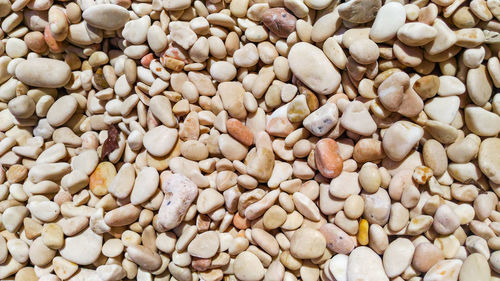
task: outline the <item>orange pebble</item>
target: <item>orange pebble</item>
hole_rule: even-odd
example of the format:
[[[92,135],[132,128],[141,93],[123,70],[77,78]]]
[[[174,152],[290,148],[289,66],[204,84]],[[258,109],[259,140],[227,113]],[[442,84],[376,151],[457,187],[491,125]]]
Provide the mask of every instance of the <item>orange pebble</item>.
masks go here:
[[[55,39],[50,30],[49,25],[46,25],[45,29],[44,30],[44,37],[45,41],[51,52],[57,53],[61,53],[64,51],[64,47],[63,42],[59,42]]]
[[[154,58],[153,54],[151,53],[149,53],[147,54],[141,58],[140,62],[143,67],[148,68],[149,68],[151,62]]]
[[[233,218],[233,225],[237,228],[243,230],[244,230],[250,227],[251,226],[250,221],[243,217],[242,217],[237,213],[236,213]]]
[[[324,177],[329,178],[334,178],[338,176],[342,172],[343,166],[343,161],[339,153],[339,149],[337,144],[335,140],[327,138],[324,138],[317,142],[315,149],[315,158],[316,166],[319,171]]]
[[[232,118],[226,121],[226,127],[229,134],[230,135],[243,144],[247,146],[249,146],[253,144],[254,137],[252,132],[240,121],[238,119]]]

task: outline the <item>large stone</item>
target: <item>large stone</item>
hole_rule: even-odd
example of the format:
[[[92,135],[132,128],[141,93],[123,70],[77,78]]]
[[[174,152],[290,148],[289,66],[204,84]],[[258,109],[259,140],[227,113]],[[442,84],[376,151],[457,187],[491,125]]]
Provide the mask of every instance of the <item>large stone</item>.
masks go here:
[[[332,94],[340,85],[341,76],[330,61],[323,52],[323,51],[310,43],[300,42],[291,47],[288,57],[290,68],[294,75],[316,93],[326,95]]]

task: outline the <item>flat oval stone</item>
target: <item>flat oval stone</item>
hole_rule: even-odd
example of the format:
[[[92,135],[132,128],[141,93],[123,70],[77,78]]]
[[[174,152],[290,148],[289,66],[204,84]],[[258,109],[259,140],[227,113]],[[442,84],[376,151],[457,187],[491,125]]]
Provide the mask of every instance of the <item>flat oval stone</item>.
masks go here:
[[[479,160],[479,167],[484,174],[493,182],[500,185],[500,159],[498,156],[500,152],[500,138],[488,138],[483,141],[480,146],[478,158]]]
[[[363,246],[357,248],[353,250],[349,256],[347,271],[347,280],[379,281],[389,281],[384,270],[380,257],[371,249],[367,247]]]
[[[391,242],[384,253],[383,258],[383,264],[387,275],[392,278],[397,276],[404,272],[404,271],[410,264],[412,260],[415,248],[413,244],[409,239],[403,238],[399,238]]]
[[[404,6],[397,2],[389,2],[381,7],[378,11],[370,31],[370,39],[377,43],[386,41],[392,39],[396,34],[399,28],[404,25],[406,18],[406,12]]]
[[[323,235],[317,230],[310,228],[301,228],[296,231],[293,235],[290,242],[290,251],[293,256],[300,259],[311,259],[319,257],[323,254],[326,247],[326,241]]]
[[[341,78],[338,72],[323,52],[322,50],[309,43],[301,42],[294,45],[291,49],[288,56],[289,65],[292,72],[305,84],[313,91],[319,94],[328,95],[334,92],[339,87]]]
[[[152,155],[157,157],[161,157],[166,155],[173,149],[178,137],[178,131],[175,129],[169,128],[163,125],[161,125],[148,131],[144,136],[143,140],[144,146],[148,152]]]
[[[89,228],[80,233],[74,236],[66,238],[64,247],[59,251],[62,257],[72,262],[76,263],[80,265],[88,265],[93,263],[98,259],[101,252],[103,237],[95,233]]]
[[[49,88],[58,88],[64,86],[69,82],[71,75],[71,69],[65,62],[53,59],[43,58],[32,58],[19,63],[15,69],[15,75],[20,81],[30,86]]]
[[[129,12],[124,8],[118,5],[110,4],[100,4],[88,7],[82,14],[83,19],[90,25],[101,29],[108,30],[115,30],[123,27],[129,18]]]
[[[487,259],[482,255],[478,253],[473,253],[466,258],[460,270],[459,277],[459,281],[489,281],[491,277],[491,273]]]
[[[235,276],[240,280],[251,281],[256,281],[261,279],[264,277],[265,271],[262,263],[256,255],[248,251],[244,251],[237,256],[234,261],[233,267]]]

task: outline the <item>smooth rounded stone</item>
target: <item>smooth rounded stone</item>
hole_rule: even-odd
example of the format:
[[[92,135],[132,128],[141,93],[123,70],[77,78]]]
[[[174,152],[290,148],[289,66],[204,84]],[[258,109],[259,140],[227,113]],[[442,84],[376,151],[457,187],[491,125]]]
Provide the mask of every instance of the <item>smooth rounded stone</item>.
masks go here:
[[[353,250],[349,256],[347,270],[347,280],[379,281],[387,281],[389,280],[385,273],[381,258],[371,249],[365,246],[361,246]]]
[[[413,85],[413,88],[418,95],[423,99],[431,98],[435,96],[440,86],[440,81],[438,76],[432,75],[428,75],[418,79]]]
[[[326,247],[330,250],[336,253],[343,254],[348,254],[356,247],[354,239],[351,239],[347,233],[340,228],[334,224],[328,223],[322,226],[319,230],[325,238],[326,243]]]
[[[144,134],[143,141],[144,146],[149,153],[154,156],[158,157],[162,157],[168,154],[174,147],[177,141],[178,135],[178,130],[161,125],[148,131]]]
[[[326,241],[323,235],[317,230],[310,228],[301,228],[296,230],[292,237],[290,241],[290,252],[293,257],[301,259],[312,259],[320,257],[324,253],[326,246]]]
[[[351,44],[349,48],[349,52],[352,57],[357,63],[365,65],[375,63],[379,57],[379,49],[376,43],[369,39],[362,39],[356,41]]]
[[[295,206],[297,210],[298,211],[305,217],[313,221],[320,221],[321,217],[320,212],[318,208],[312,200],[304,194],[300,192],[295,192],[292,198]]]
[[[33,264],[37,266],[44,266],[48,264],[48,263],[52,261],[57,252],[56,250],[53,250],[47,247],[43,242],[41,237],[37,237],[30,246],[29,253],[29,258],[32,264]]]
[[[429,139],[423,144],[422,154],[425,165],[429,167],[433,172],[434,175],[439,176],[443,174],[447,169],[448,162],[448,158],[445,150],[442,144],[437,141],[433,139]]]
[[[398,39],[406,45],[409,46],[422,46],[434,40],[437,35],[437,31],[433,27],[421,22],[413,22],[404,24],[398,31],[397,34]]]
[[[15,260],[16,259],[10,258],[4,263],[5,264],[0,265],[0,278],[6,280],[14,280],[12,279],[5,279],[8,277],[14,274],[26,266],[26,264],[20,263]]]
[[[450,259],[448,260],[442,260],[435,264],[425,275],[423,279],[425,281],[454,281],[458,280],[459,272],[460,274],[460,269],[463,263],[460,259]]]
[[[302,123],[305,128],[315,136],[322,136],[326,134],[337,124],[339,115],[337,106],[333,103],[328,102],[314,111],[305,118]]]
[[[51,126],[56,127],[60,126],[67,122],[73,115],[76,111],[78,106],[77,100],[71,95],[66,95],[56,100],[47,113],[46,117],[48,122]]]
[[[91,26],[106,30],[115,30],[123,27],[129,18],[129,12],[124,8],[118,5],[110,4],[99,4],[91,6],[84,10],[82,14],[83,19]]]
[[[453,233],[460,225],[459,217],[455,214],[453,210],[447,205],[444,204],[437,208],[434,218],[433,227],[439,234],[446,235]]]
[[[96,273],[102,281],[109,281],[120,280],[126,277],[126,272],[122,266],[115,264],[109,264],[107,265],[102,265],[98,267],[97,266]]]
[[[377,129],[377,125],[367,109],[364,104],[359,101],[351,101],[344,110],[340,120],[341,125],[347,130],[363,136],[371,136]]]
[[[59,256],[58,256],[53,259],[52,263],[53,269],[54,267],[54,272],[58,277],[63,279],[67,279],[73,275],[75,274],[75,272],[79,269],[78,265],[63,258]]]
[[[365,203],[365,207],[363,215],[367,219],[370,224],[377,224],[381,226],[385,225],[389,221],[389,217],[391,208],[391,200],[386,190],[382,188],[379,188],[378,191],[372,194],[362,193],[363,198]]]
[[[343,171],[339,176],[333,179],[330,183],[330,188],[329,190],[331,195],[337,198],[343,199],[347,199],[349,196],[359,194],[361,188],[358,179],[358,173],[353,172],[349,172]]]
[[[246,117],[247,113],[243,102],[244,98],[245,88],[243,88],[242,84],[238,82],[223,82],[218,85],[217,90],[221,98],[224,109],[228,112],[231,117],[238,119],[242,119]]]
[[[103,237],[95,233],[89,228],[76,235],[65,239],[65,244],[63,248],[59,250],[61,256],[70,261],[80,265],[90,265],[98,259],[100,255],[103,241]]]
[[[417,270],[422,272],[426,272],[439,261],[444,259],[444,256],[440,248],[431,243],[426,242],[416,245],[415,249],[412,262],[412,266]]]
[[[272,8],[264,11],[261,18],[264,25],[272,32],[278,36],[283,38],[287,38],[295,29],[296,21],[297,21],[296,17],[283,8]]]
[[[14,259],[20,263],[24,263],[28,260],[29,256],[29,247],[23,240],[19,239],[9,239],[7,243],[7,247],[8,251]]]
[[[128,41],[133,44],[141,44],[145,42],[147,38],[148,29],[151,24],[151,20],[149,16],[144,16],[138,19],[128,21],[125,25],[122,32],[122,36]]]
[[[197,207],[198,212],[202,214],[206,214],[210,213],[223,206],[224,204],[224,199],[223,195],[213,188],[208,188],[203,190],[199,193],[196,205]]]
[[[234,65],[228,62],[224,61],[218,61],[214,63],[213,63],[210,68],[210,74],[215,80],[219,82],[230,81],[236,76],[236,69]]]
[[[399,110],[403,102],[405,94],[404,94],[410,84],[410,77],[404,72],[399,71],[390,75],[390,76],[381,83],[377,90],[379,99],[385,109],[395,112]]]
[[[310,113],[309,107],[308,107],[305,95],[301,95],[297,96],[288,104],[287,109],[287,117],[290,122],[300,122],[304,120]]]
[[[67,84],[70,80],[72,74],[70,67],[65,62],[53,59],[45,58],[31,58],[23,61],[18,64],[15,69],[15,74],[18,79],[25,84],[30,86],[48,88],[58,88]]]
[[[328,95],[334,92],[339,87],[341,78],[338,72],[323,52],[322,50],[309,43],[301,42],[292,46],[288,55],[288,60],[291,71],[296,77],[310,88],[310,89],[319,94]]]
[[[430,55],[435,55],[445,51],[451,47],[456,43],[457,39],[456,35],[444,21],[436,17],[432,26],[437,32],[437,36],[432,42],[428,43],[425,47],[426,52]]]
[[[457,115],[460,104],[460,98],[456,96],[450,96],[448,97],[437,97],[433,98],[427,102],[424,107],[425,113],[432,119],[446,124],[450,124],[454,120],[456,115]]]
[[[198,188],[190,179],[180,174],[173,174],[171,175],[165,174],[160,175],[161,181],[161,188],[165,196],[158,212],[158,224],[166,231],[170,230],[176,227],[181,223],[189,208],[198,195]]]
[[[406,20],[406,12],[404,6],[397,2],[389,2],[384,5],[379,9],[372,26],[370,30],[370,39],[377,43],[388,41],[396,36],[397,32],[401,26],[403,26]]]
[[[498,156],[500,152],[500,138],[488,138],[483,140],[480,146],[478,158],[479,167],[483,173],[490,180],[496,184],[500,184],[500,160]]]
[[[478,253],[473,253],[466,258],[460,270],[459,277],[458,281],[489,281],[491,277],[490,267],[486,258],[482,255]]]
[[[218,146],[223,156],[227,159],[232,161],[237,160],[241,160],[245,159],[246,155],[247,155],[248,149],[247,147],[230,136],[231,135],[225,134],[223,134],[219,137],[218,142]]]
[[[483,106],[490,99],[492,92],[492,83],[487,73],[486,67],[483,65],[481,65],[477,68],[473,69],[469,69],[467,75],[467,79],[466,83],[467,89],[468,94],[473,103],[479,106]]]
[[[208,231],[198,235],[193,239],[189,245],[187,250],[190,255],[195,257],[202,258],[211,258],[216,255],[219,249],[219,235],[214,231]]]
[[[27,118],[31,116],[35,111],[35,103],[32,98],[26,95],[22,95],[15,98],[9,101],[8,106],[10,112],[14,117],[24,119],[22,118]]]
[[[345,20],[349,22],[356,23],[366,23],[374,19],[378,11],[382,5],[382,0],[354,0],[343,3],[338,6],[338,12],[340,17]]]
[[[31,201],[27,206],[31,213],[33,217],[38,219],[44,222],[50,222],[56,219],[60,212],[60,208],[58,204],[54,202],[50,201]]]
[[[144,246],[140,245],[131,245],[127,247],[127,253],[132,261],[136,263],[142,269],[148,271],[154,271],[159,269],[162,264],[162,261],[160,255],[148,248]]]
[[[500,116],[492,112],[486,110],[480,107],[472,106],[467,106],[464,111],[465,111],[465,123],[468,129],[475,134],[482,137],[492,136],[496,136],[500,131]]]
[[[171,103],[168,98],[163,95],[157,95],[152,97],[150,101],[150,105],[149,109],[157,119],[158,118],[161,123],[168,127],[173,128],[177,127],[177,120],[172,113]]]
[[[442,96],[446,96],[459,95],[465,93],[466,89],[465,85],[457,78],[453,76],[449,76],[445,75],[439,77],[440,82],[439,84],[438,95]]]
[[[315,158],[316,166],[319,171],[321,175],[327,178],[334,178],[338,176],[342,172],[343,166],[343,161],[339,153],[338,144],[334,140],[327,138],[319,140],[315,147]]]
[[[158,188],[159,182],[159,175],[156,169],[152,167],[145,167],[138,173],[130,198],[130,202],[135,205],[139,205],[145,202],[154,195]]]
[[[248,251],[244,251],[237,256],[234,260],[233,267],[235,277],[240,280],[249,281],[256,281],[260,280],[264,277],[265,273],[264,267],[263,267],[262,263],[256,255]]]
[[[395,161],[400,161],[404,159],[421,139],[424,133],[423,129],[416,124],[406,121],[398,121],[389,127],[386,131],[383,137],[382,145],[387,156],[391,159]]]
[[[136,221],[140,214],[141,210],[142,209],[132,204],[127,204],[107,212],[104,217],[104,220],[107,225],[112,227],[125,226],[130,224]]]
[[[409,239],[403,238],[398,238],[389,244],[383,255],[383,263],[385,271],[388,277],[393,278],[403,273],[410,264],[412,260],[415,249],[414,245]]]

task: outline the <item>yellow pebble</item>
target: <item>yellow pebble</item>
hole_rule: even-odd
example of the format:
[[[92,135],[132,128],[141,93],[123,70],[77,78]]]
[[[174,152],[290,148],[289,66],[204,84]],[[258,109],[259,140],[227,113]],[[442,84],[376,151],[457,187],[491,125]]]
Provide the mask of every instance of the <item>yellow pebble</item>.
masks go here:
[[[357,236],[358,243],[363,246],[368,245],[369,241],[369,233],[368,235],[369,228],[369,224],[367,220],[365,219],[361,219],[359,223],[359,230]]]

